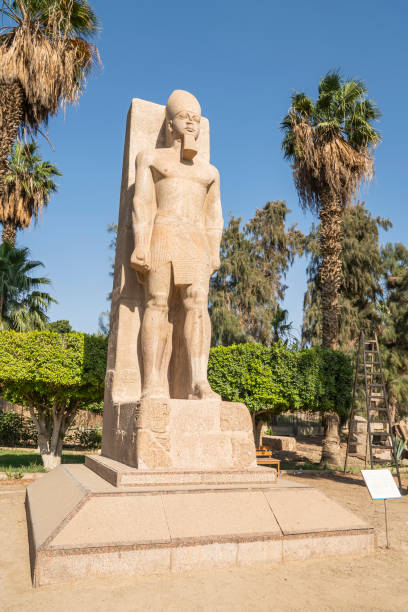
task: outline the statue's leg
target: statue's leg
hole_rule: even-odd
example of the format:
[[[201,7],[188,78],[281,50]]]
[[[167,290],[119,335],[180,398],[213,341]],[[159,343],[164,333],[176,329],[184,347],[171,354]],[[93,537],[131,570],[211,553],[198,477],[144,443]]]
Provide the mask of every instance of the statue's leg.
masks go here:
[[[186,314],[184,330],[184,334],[187,351],[190,370],[192,387],[189,399],[202,399],[209,398],[218,399],[219,397],[211,388],[208,382],[207,375],[207,369],[211,338],[211,325],[208,310],[208,290],[203,284],[193,284],[183,289],[183,302]]]
[[[168,392],[165,386],[162,373],[163,367],[163,362],[166,352],[166,345],[168,341],[168,306],[171,278],[171,263],[162,266],[156,271],[149,271],[146,290],[147,294],[146,308],[143,319],[141,335],[143,362],[143,375],[142,398],[153,397],[168,397]]]

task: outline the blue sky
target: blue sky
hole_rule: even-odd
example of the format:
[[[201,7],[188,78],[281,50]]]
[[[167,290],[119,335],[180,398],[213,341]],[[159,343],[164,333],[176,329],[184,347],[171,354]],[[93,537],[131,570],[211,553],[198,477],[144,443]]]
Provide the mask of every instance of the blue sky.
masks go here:
[[[178,88],[190,90],[197,96],[211,125],[211,160],[220,170],[224,217],[228,219],[228,210],[246,220],[269,200],[284,199],[292,211],[288,222],[297,222],[304,232],[310,228],[312,217],[301,212],[293,185],[290,166],[282,157],[279,123],[289,107],[290,95],[296,89],[315,97],[319,80],[329,69],[338,68],[347,76],[363,78],[383,114],[378,126],[384,140],[376,151],[376,179],[362,196],[373,214],[389,217],[395,226],[381,239],[404,242],[408,233],[407,196],[408,149],[406,145],[406,125],[401,122],[401,103],[407,96],[408,7],[404,0],[345,0],[341,3],[319,0],[286,2],[267,0],[208,0],[204,2],[180,0],[169,1],[121,0],[118,4],[105,0],[93,0],[92,5],[102,21],[102,30],[96,39],[104,69],[96,71],[78,105],[50,121],[49,136],[55,148],[54,153],[45,141],[41,142],[42,156],[57,164],[64,176],[58,179],[59,188],[37,226],[18,233],[18,245],[30,247],[32,257],[45,263],[45,274],[52,280],[52,295],[60,302],[49,311],[51,320],[68,319],[76,330],[95,332],[99,314],[107,308],[106,297],[111,288],[108,224],[117,220],[125,122],[131,98],[136,97],[164,104],[171,91]],[[287,275],[288,290],[285,305],[297,332],[301,327],[306,261],[300,260]]]

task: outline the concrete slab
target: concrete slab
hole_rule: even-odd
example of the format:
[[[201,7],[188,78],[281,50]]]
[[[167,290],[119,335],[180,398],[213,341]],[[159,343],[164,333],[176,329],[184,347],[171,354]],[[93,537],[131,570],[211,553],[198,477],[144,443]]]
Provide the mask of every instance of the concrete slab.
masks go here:
[[[149,542],[170,542],[170,536],[160,496],[136,495],[118,497],[106,496],[91,497],[85,505],[71,520],[52,540],[50,544],[51,547],[60,546],[70,547],[81,546],[111,546],[126,543],[139,544]]]
[[[82,501],[87,496],[87,491],[80,481],[72,478],[69,471],[66,467],[61,465],[48,474],[43,478],[31,484],[27,488],[27,507],[29,508],[32,537],[36,547],[43,545],[56,529],[64,520]]]
[[[368,525],[356,516],[329,498],[320,491],[312,488],[305,488],[301,489],[270,490],[265,491],[265,496],[268,501],[284,535],[317,532],[360,529],[367,529]]]
[[[163,496],[163,503],[172,539],[198,538],[202,537],[250,534],[264,534],[280,536],[281,532],[262,491],[239,491],[219,492],[187,493],[183,495],[169,495]]]

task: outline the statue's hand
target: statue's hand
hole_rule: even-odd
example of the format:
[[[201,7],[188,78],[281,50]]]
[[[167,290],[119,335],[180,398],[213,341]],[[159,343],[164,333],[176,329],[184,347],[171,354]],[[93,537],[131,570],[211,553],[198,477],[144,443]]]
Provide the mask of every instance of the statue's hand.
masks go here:
[[[136,271],[144,273],[150,271],[150,266],[148,263],[148,254],[144,248],[138,245],[134,250],[132,254],[130,259],[131,267],[135,269]]]

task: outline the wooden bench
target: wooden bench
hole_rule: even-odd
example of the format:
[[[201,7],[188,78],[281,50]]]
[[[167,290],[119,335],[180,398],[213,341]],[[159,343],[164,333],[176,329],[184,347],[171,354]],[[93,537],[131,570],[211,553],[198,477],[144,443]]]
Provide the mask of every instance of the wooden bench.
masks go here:
[[[266,446],[260,446],[256,448],[256,453],[257,465],[275,465],[277,470],[278,477],[280,473],[280,460],[273,458],[272,453],[272,449]]]

